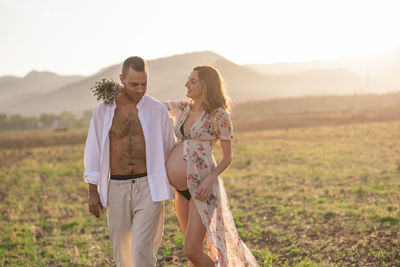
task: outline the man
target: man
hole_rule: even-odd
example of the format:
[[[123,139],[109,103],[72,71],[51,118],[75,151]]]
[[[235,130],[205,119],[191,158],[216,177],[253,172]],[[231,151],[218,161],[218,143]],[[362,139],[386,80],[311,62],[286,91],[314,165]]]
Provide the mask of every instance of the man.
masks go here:
[[[89,185],[89,211],[98,218],[103,207],[107,206],[108,227],[114,253],[114,260],[118,266],[131,266],[140,267],[155,266],[156,262],[155,254],[160,244],[163,227],[164,209],[162,201],[172,197],[165,167],[165,160],[174,143],[173,133],[166,108],[158,101],[145,94],[147,87],[147,69],[145,61],[139,57],[130,57],[123,62],[122,73],[120,79],[123,86],[121,94],[116,97],[113,105],[107,106],[103,102],[98,104],[94,111],[87,138],[84,156],[85,173],[84,178]]]

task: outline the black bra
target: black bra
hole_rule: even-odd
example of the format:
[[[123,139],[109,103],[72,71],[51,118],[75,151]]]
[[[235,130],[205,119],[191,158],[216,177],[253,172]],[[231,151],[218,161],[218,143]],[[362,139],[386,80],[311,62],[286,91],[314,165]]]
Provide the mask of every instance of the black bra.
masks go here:
[[[188,138],[186,135],[185,137],[183,125],[185,124],[182,124],[180,128],[181,133],[184,138]]]

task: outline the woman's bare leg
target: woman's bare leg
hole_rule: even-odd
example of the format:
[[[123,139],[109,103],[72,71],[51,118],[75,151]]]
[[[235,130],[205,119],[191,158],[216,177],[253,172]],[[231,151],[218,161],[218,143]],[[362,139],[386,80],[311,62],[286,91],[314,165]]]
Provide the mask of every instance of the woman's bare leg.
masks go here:
[[[183,235],[185,235],[186,231],[187,221],[188,223],[189,207],[189,202],[186,198],[176,191],[175,193],[175,197],[174,204],[175,210],[178,220]]]
[[[205,235],[207,231],[201,220],[200,216],[195,205],[193,198],[189,202],[189,214],[187,223],[186,227],[186,231],[184,243],[184,250],[186,255],[191,262],[197,267],[208,267],[215,266],[211,258],[203,253],[203,243]]]
[[[175,210],[178,220],[181,230],[184,236],[186,235],[186,229],[188,220],[189,212],[189,202],[186,198],[176,191],[175,193],[175,197],[174,204]],[[191,262],[189,262],[189,267],[195,267],[195,265]]]

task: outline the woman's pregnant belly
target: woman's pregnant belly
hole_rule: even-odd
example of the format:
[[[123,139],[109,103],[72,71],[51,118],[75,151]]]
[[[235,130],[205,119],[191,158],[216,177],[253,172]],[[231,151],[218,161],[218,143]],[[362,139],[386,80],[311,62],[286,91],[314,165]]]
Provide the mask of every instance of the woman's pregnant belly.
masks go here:
[[[181,143],[175,146],[168,156],[166,164],[166,168],[168,177],[170,183],[175,189],[179,190],[183,190],[187,189],[187,162],[183,158],[183,141]]]

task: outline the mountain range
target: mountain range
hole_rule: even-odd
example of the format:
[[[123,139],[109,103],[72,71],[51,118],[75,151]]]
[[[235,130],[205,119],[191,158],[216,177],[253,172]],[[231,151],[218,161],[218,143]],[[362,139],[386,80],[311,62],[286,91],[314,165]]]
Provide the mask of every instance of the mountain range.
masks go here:
[[[182,54],[148,61],[149,73],[149,84],[147,93],[161,100],[185,98],[186,93],[185,82],[194,66],[207,64],[212,65],[219,69],[223,77],[230,96],[234,103],[238,103],[258,100],[305,96],[348,95],[368,93],[376,93],[380,94],[400,90],[400,60],[388,60],[388,54],[390,59],[400,59],[400,48],[387,54],[383,54],[368,61],[368,74],[365,74],[366,61],[360,58],[346,59],[330,62],[315,62],[293,63],[261,65],[238,65],[215,53],[207,51]],[[59,113],[63,111],[81,112],[84,110],[93,109],[96,103],[95,97],[91,95],[89,88],[93,86],[97,80],[104,78],[117,80],[123,63],[121,63],[106,67],[91,76],[61,76],[47,72],[32,72],[22,78],[10,76],[0,77],[0,112],[9,114],[36,115],[44,113]]]
[[[346,70],[364,77],[365,81],[365,85],[364,89],[366,93],[372,92],[375,93],[384,93],[386,92],[385,88],[380,87],[380,83],[374,83],[377,81],[384,82],[387,86],[386,90],[400,90],[400,46],[399,46],[373,53],[367,57],[368,56],[354,55],[350,55],[331,61],[312,61],[293,63],[263,64],[251,64],[245,65],[251,69],[265,74],[276,75],[285,75],[304,72],[304,71],[315,70],[345,69]]]

